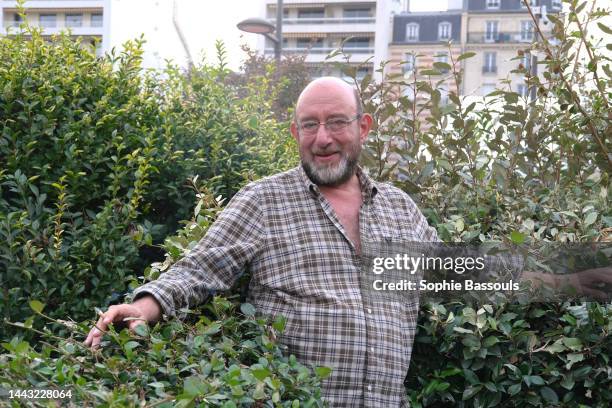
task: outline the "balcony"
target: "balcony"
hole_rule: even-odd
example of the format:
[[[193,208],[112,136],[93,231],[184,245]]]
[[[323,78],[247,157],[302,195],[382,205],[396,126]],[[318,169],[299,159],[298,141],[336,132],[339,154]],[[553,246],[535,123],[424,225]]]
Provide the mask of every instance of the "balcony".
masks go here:
[[[283,47],[282,52],[284,54],[297,54],[306,55],[305,62],[312,63],[321,63],[327,61],[327,55],[338,48],[330,47],[314,47],[310,48],[294,47]],[[374,48],[356,47],[345,47],[344,52],[351,55],[350,62],[359,63],[365,62],[374,55]],[[273,48],[266,48],[264,51],[266,55],[271,55],[275,52]],[[330,60],[333,61],[340,61],[342,56],[336,56]]]
[[[103,27],[95,26],[67,27],[43,27],[38,25],[34,23],[30,23],[32,27],[40,27],[43,35],[56,35],[61,33],[59,32],[66,32],[70,31],[72,36],[100,36],[104,35],[104,31]],[[5,24],[5,27],[14,27],[11,31],[13,34],[19,31],[20,22],[11,21],[11,22]]]
[[[373,17],[319,17],[315,18],[283,18],[283,32],[288,33],[319,33],[324,32],[328,33],[357,32],[375,32],[376,26],[376,19]],[[268,19],[272,24],[276,24],[274,19]]]
[[[287,18],[283,19],[283,25],[304,24],[370,24],[375,24],[375,17],[344,17],[340,18],[326,17],[317,18]],[[270,22],[275,23],[275,20],[269,19]]]
[[[71,8],[69,9],[78,8],[104,8],[106,4],[106,0],[28,0],[25,5],[26,9],[48,9]],[[4,1],[0,1],[4,9],[16,9],[17,5],[17,1],[2,0]]]
[[[537,35],[533,32],[523,31],[525,32],[472,32],[468,33],[468,43],[506,43],[510,44],[517,43],[532,43]]]
[[[482,67],[482,73],[485,74],[496,74],[497,72],[497,66],[486,66],[486,65]]]

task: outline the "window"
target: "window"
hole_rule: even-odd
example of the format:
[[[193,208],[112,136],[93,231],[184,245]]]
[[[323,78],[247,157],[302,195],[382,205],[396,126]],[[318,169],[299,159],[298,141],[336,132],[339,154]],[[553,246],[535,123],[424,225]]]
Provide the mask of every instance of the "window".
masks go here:
[[[18,27],[22,22],[23,24],[23,19],[21,15],[16,13],[16,14],[13,15],[13,25],[14,27]]]
[[[416,56],[413,54],[405,54],[405,58],[404,62],[402,66],[402,70],[405,76],[409,76],[413,74],[415,70],[416,64]]]
[[[68,27],[81,27],[82,25],[83,15],[81,14],[66,14],[65,19],[65,26]]]
[[[403,96],[409,99],[407,100],[414,101],[415,99],[415,88],[414,84],[406,84],[402,91],[402,96]]]
[[[323,44],[323,39],[321,38],[313,39],[315,38],[298,38],[296,47],[299,49],[317,48],[322,48]]]
[[[521,41],[532,41],[533,39],[533,25],[531,20],[523,20],[525,21],[521,21],[521,28],[520,35]]]
[[[539,5],[537,4],[537,0],[520,0],[520,3],[522,8],[526,8],[526,2],[528,2],[531,8],[532,7]]]
[[[496,90],[496,85],[494,84],[489,84],[483,84],[481,88],[481,92],[482,96],[486,96]]]
[[[406,26],[406,41],[418,41],[419,37],[419,25],[416,23],[408,23]]]
[[[525,52],[521,58],[520,63],[523,67],[525,70],[529,72],[531,68],[531,55],[529,52]]]
[[[499,9],[500,5],[500,0],[487,0],[486,3],[486,8],[489,9]]]
[[[451,23],[447,22],[440,22],[438,26],[438,39],[441,40],[446,40],[450,39],[451,35]]]
[[[497,40],[498,38],[498,21],[486,21],[485,41],[489,42],[493,42]]]
[[[102,14],[92,14],[91,17],[91,26],[94,27],[102,27],[103,23],[103,18]]]
[[[449,62],[449,57],[447,52],[440,52],[434,56],[434,63],[439,62],[448,64]],[[442,73],[448,73],[448,68],[438,69]]]
[[[561,9],[562,7],[562,1],[560,0],[552,0],[552,4],[551,5],[553,9]]]
[[[495,73],[497,72],[496,61],[496,52],[485,52],[484,54],[484,58],[483,73]]]
[[[39,17],[39,23],[41,27],[45,28],[49,28],[56,27],[56,14],[40,14]]]
[[[309,18],[307,19],[323,18],[325,17],[325,13],[324,8],[319,8],[321,9],[299,9],[298,12],[298,18]]]
[[[366,75],[370,74],[370,72],[369,68],[365,67],[359,67],[357,70],[356,75],[356,79],[361,81]]]
[[[440,84],[437,89],[440,93],[440,106],[445,106],[449,104],[449,97],[448,84]]]
[[[370,39],[367,37],[355,37],[347,40],[344,44],[344,48],[347,49],[352,49],[369,48],[370,44]]]
[[[369,8],[345,8],[343,11],[343,17],[346,18],[368,18],[372,17],[371,9]]]

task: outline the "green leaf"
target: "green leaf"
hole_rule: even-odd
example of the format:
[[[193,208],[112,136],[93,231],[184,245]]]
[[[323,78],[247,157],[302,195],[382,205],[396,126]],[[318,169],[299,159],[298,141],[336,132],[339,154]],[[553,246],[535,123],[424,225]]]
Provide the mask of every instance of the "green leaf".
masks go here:
[[[490,336],[486,338],[485,339],[483,342],[483,346],[488,348],[498,343],[499,341],[500,340],[496,337],[494,336]]]
[[[30,308],[35,312],[39,314],[41,313],[45,306],[43,303],[37,300],[31,300],[29,303]]]
[[[285,329],[287,320],[286,317],[285,317],[281,315],[277,315],[272,325],[274,329],[280,333],[283,333]]]
[[[521,391],[521,383],[518,383],[513,385],[508,388],[508,394],[511,396],[513,396],[517,394]]]
[[[558,353],[562,352],[566,350],[566,348],[563,344],[561,339],[560,339],[556,341],[551,345],[546,347],[545,350],[546,351],[552,354]]]
[[[474,386],[470,386],[465,389],[462,396],[462,400],[467,400],[471,398],[479,392],[483,387],[482,385],[478,385]]]
[[[268,369],[264,368],[257,368],[259,369],[254,369],[251,371],[254,377],[259,380],[263,381],[268,377],[272,374],[271,373]]]
[[[471,52],[466,52],[460,55],[457,59],[457,61],[459,61],[470,58],[476,55],[476,54],[477,53],[469,51]]]
[[[453,327],[453,331],[456,331],[458,333],[468,333],[473,334],[474,332],[474,331],[469,329],[465,329],[462,327]]]
[[[559,401],[558,397],[555,391],[549,387],[545,386],[540,389],[540,393],[544,399],[548,402],[552,404],[557,404]]]
[[[534,375],[530,375],[532,376],[526,376],[523,378],[525,382],[528,386],[535,385],[544,385],[545,383],[542,377],[540,376]]]
[[[577,338],[563,338],[562,341],[565,346],[575,351],[579,351],[583,349],[583,344],[581,340]]]
[[[316,367],[315,370],[316,375],[320,378],[323,379],[327,378],[331,373],[332,372],[332,368],[322,366],[320,367]]]
[[[584,220],[584,225],[585,227],[589,226],[595,222],[598,216],[599,215],[595,212],[592,212],[588,213]]]
[[[607,34],[612,34],[612,29],[608,26],[607,26],[600,22],[597,23],[597,24],[600,29]]]
[[[570,353],[568,354],[567,355],[567,360],[566,367],[568,370],[576,363],[584,360],[584,355],[581,353]]]
[[[511,241],[515,244],[519,245],[525,242],[526,236],[523,234],[517,231],[513,231],[510,236]]]
[[[256,310],[254,306],[248,303],[243,303],[242,305],[241,303],[240,309],[243,314],[248,317],[252,317],[255,316]]]
[[[198,376],[193,376],[186,379],[184,383],[183,389],[184,393],[190,396],[196,396],[201,395],[206,393],[206,387],[204,383]]]

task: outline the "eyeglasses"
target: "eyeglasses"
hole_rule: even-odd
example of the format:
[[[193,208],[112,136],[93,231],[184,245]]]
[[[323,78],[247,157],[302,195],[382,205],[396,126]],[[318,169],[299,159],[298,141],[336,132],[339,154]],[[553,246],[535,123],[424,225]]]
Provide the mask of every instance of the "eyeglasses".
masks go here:
[[[313,135],[317,133],[320,126],[323,125],[328,132],[339,132],[343,130],[352,122],[359,119],[363,114],[358,114],[350,119],[339,118],[335,118],[331,119],[326,122],[320,122],[316,120],[307,120],[299,124],[298,128],[305,134],[309,135]]]

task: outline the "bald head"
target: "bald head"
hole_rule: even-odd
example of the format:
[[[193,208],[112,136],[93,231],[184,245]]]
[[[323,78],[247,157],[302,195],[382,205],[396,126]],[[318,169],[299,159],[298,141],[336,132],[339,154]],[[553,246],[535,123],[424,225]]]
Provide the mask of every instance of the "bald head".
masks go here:
[[[294,119],[298,119],[298,114],[302,109],[304,104],[308,102],[310,95],[322,93],[335,96],[342,99],[345,103],[353,105],[356,114],[364,113],[360,97],[358,91],[342,79],[335,77],[321,77],[310,82],[302,91],[297,101],[294,113]]]

